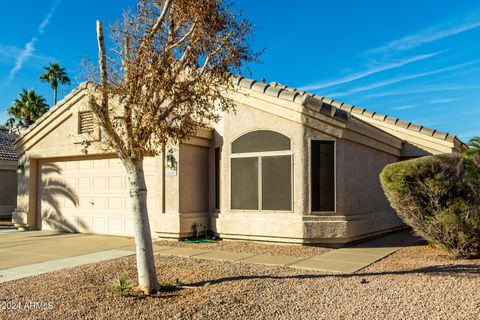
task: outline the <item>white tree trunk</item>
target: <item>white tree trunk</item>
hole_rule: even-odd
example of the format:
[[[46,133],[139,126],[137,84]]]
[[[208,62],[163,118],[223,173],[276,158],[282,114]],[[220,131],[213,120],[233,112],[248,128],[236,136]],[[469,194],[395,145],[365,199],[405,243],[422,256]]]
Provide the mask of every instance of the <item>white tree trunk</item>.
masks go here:
[[[136,257],[138,276],[139,289],[148,294],[156,292],[160,289],[160,286],[157,277],[154,261],[153,247],[147,209],[147,190],[143,168],[143,159],[132,159],[133,169],[127,169],[130,183],[130,193],[134,223],[134,228],[136,248]]]

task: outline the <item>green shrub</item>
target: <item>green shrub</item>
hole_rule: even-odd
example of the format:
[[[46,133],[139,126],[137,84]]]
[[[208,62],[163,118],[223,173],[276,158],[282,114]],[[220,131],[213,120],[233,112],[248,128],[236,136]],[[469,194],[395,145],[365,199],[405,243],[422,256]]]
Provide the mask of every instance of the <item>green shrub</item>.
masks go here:
[[[386,195],[391,205],[406,224],[412,227],[415,233],[429,242],[446,250],[458,258],[471,258],[480,256],[480,154],[468,152],[463,154],[440,155],[420,158],[391,164],[385,167],[380,176],[381,182]]]

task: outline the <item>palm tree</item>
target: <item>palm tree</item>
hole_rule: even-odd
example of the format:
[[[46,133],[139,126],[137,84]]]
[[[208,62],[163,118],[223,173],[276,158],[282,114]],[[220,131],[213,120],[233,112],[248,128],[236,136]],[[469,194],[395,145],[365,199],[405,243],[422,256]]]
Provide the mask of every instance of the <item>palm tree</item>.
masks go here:
[[[69,77],[67,76],[66,69],[60,67],[59,63],[50,63],[48,67],[44,67],[45,71],[40,77],[41,82],[48,82],[51,86],[54,91],[54,106],[57,102],[57,89],[59,84],[66,85],[70,85],[71,81]]]
[[[11,107],[6,111],[10,114],[21,124],[30,125],[32,124],[48,110],[48,106],[46,102],[45,98],[38,94],[33,90],[28,91],[25,89],[23,89],[18,98],[14,100]]]
[[[10,130],[10,132],[13,128],[15,123],[15,119],[13,118],[9,118],[6,122],[4,126],[6,128]]]
[[[468,143],[469,148],[468,152],[469,151],[472,153],[480,153],[480,137],[474,137],[470,139]]]

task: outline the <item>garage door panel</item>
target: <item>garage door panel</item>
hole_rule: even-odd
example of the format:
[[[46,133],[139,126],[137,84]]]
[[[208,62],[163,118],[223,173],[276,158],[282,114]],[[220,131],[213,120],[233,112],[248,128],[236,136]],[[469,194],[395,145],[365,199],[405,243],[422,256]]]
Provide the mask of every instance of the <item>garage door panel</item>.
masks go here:
[[[68,162],[64,162],[64,169],[66,170],[70,170],[74,169],[76,172],[78,168],[78,162],[74,161],[70,161]],[[54,163],[58,165],[60,164],[58,163]]]
[[[93,181],[93,188],[96,189],[106,189],[108,186],[108,181],[107,183],[108,177],[95,177]]]
[[[96,169],[106,169],[108,166],[108,161],[102,160],[95,160],[93,163],[93,168]]]
[[[125,219],[124,222],[124,231],[125,233],[133,235],[134,234],[133,227],[133,219]]]
[[[108,232],[108,218],[102,217],[95,217],[91,220],[93,221],[92,225],[92,229],[94,230]]]
[[[111,189],[117,189],[122,190],[126,189],[125,186],[125,178],[120,176],[109,176],[108,179],[108,188]]]
[[[107,209],[107,203],[108,199],[105,197],[98,196],[94,196],[92,200],[93,203],[92,208],[92,209],[96,210],[100,210]]]
[[[93,164],[93,160],[81,160],[83,161],[79,161],[78,164],[79,164],[78,167],[80,170],[83,169],[91,169]]]
[[[39,187],[41,199],[40,204],[40,212],[42,216],[42,228],[73,232],[84,232],[133,236],[133,221],[130,210],[130,203],[128,179],[122,164],[118,159],[96,159],[94,160],[57,161],[40,161],[40,172]],[[155,214],[157,202],[155,198],[155,161],[151,159],[145,159],[145,169],[148,192],[148,207],[150,216]]]
[[[118,209],[120,210],[125,209],[125,198],[115,197],[110,197],[108,200],[108,209]]]

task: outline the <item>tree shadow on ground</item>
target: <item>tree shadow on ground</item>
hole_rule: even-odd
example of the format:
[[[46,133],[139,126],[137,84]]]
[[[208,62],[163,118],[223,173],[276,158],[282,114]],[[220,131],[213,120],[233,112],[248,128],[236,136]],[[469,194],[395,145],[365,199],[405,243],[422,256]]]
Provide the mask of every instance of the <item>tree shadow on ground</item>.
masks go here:
[[[446,275],[453,276],[480,276],[480,264],[450,264],[452,265],[431,266],[423,268],[419,268],[410,270],[394,271],[373,272],[346,274],[305,274],[284,276],[266,275],[237,276],[220,278],[212,280],[193,283],[188,285],[198,287],[202,287],[206,285],[214,285],[228,282],[250,280],[270,279],[273,280],[300,279],[311,279],[334,278],[342,279],[357,278],[366,278],[374,276],[405,275],[412,274],[438,276]]]
[[[63,201],[72,203],[75,208],[79,206],[79,198],[74,188],[66,183],[63,178],[63,170],[57,165],[50,163],[42,165],[42,176],[48,177],[41,181],[42,185],[41,202],[41,213],[42,223],[46,224],[52,229],[63,232],[77,233],[81,231],[84,232],[88,232],[89,228],[85,222],[78,218],[73,221],[67,219],[63,214]]]

